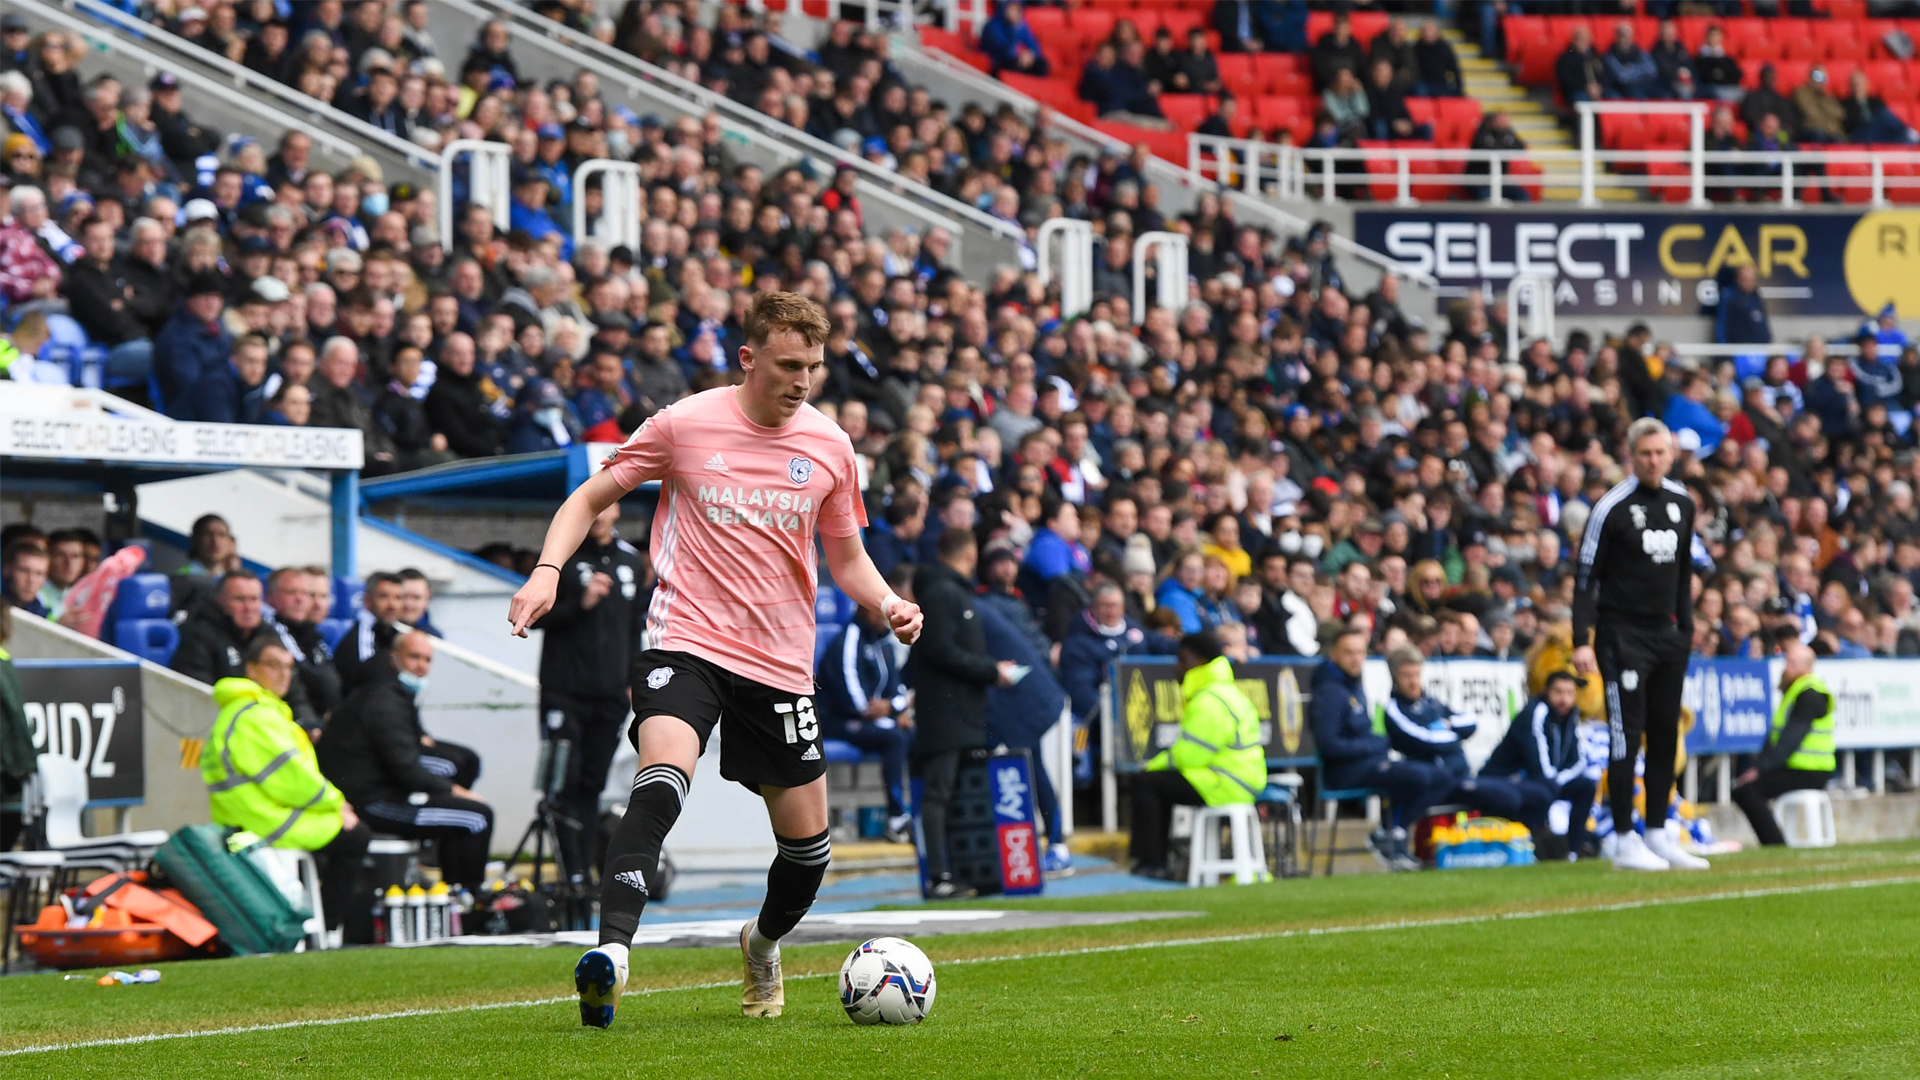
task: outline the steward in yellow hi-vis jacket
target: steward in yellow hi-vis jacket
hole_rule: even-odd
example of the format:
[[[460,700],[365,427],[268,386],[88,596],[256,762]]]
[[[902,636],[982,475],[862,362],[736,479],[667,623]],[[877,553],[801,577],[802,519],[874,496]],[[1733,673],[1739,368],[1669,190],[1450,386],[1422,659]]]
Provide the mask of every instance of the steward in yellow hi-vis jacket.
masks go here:
[[[1256,708],[1235,685],[1232,667],[1215,632],[1205,631],[1182,637],[1177,651],[1184,703],[1178,740],[1146,763],[1145,772],[1133,778],[1133,808],[1131,850],[1135,873],[1156,877],[1167,877],[1166,850],[1172,807],[1176,805],[1223,805],[1253,803],[1266,782],[1265,754]]]

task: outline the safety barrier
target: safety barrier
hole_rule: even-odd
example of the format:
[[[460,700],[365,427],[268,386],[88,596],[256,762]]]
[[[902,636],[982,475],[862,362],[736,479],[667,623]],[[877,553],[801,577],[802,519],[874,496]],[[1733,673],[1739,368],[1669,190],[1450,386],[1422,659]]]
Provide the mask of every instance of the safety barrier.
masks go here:
[[[614,246],[624,245],[637,252],[641,245],[640,201],[642,188],[640,168],[636,163],[604,159],[594,159],[582,163],[575,177],[575,192],[572,204],[572,227],[576,245],[594,236]],[[601,212],[590,233],[585,195],[589,178],[601,176]]]
[[[468,201],[491,211],[495,227],[503,233],[511,230],[511,148],[505,143],[476,139],[455,139],[442,150],[437,174],[439,223],[442,245],[450,252],[458,238],[455,226],[454,167],[456,160],[463,155],[469,156]]]
[[[1755,754],[1763,748],[1779,694],[1781,659],[1745,660],[1693,657],[1681,699],[1695,717],[1686,739],[1689,765],[1679,784],[1688,801],[1728,804],[1735,757]],[[1839,781],[1843,788],[1865,787],[1875,795],[1885,794],[1888,753],[1907,751],[1907,777],[1920,777],[1920,661],[1908,659],[1825,659],[1815,669],[1835,696]],[[1103,828],[1112,831],[1118,826],[1118,775],[1139,770],[1148,758],[1175,741],[1183,701],[1176,667],[1169,657],[1140,657],[1113,662],[1100,695],[1100,773]],[[1476,769],[1503,738],[1513,714],[1527,701],[1526,665],[1518,660],[1461,658],[1427,661],[1424,691],[1474,721],[1478,728],[1463,748]],[[1261,657],[1235,665],[1237,683],[1255,704],[1270,767],[1308,768],[1316,759],[1308,712],[1316,658]],[[1382,701],[1392,685],[1384,659],[1370,658],[1361,676],[1369,703]],[[1715,777],[1713,799],[1702,800],[1700,778],[1710,769]],[[1868,766],[1864,778],[1857,767],[1857,754],[1866,754]]]

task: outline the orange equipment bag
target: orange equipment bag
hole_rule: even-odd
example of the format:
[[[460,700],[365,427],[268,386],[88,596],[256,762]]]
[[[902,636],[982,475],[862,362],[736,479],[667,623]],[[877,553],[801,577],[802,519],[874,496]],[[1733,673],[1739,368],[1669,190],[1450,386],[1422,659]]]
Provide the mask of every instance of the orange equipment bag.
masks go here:
[[[34,924],[17,927],[22,948],[44,966],[58,969],[139,964],[211,954],[218,932],[191,903],[172,889],[156,891],[141,884],[145,873],[108,875],[89,883],[74,907],[74,914],[89,916],[85,926],[73,928],[65,905],[45,906]]]

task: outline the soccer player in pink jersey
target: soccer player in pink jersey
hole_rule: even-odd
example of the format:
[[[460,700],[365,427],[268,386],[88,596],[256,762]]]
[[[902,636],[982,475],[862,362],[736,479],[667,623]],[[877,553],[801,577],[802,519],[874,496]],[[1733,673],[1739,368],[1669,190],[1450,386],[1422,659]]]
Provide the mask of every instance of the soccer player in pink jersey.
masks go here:
[[[640,762],[626,814],[608,844],[602,876],[599,945],[581,957],[575,972],[583,1025],[608,1027],[627,979],[629,950],[658,867],[661,844],[680,813],[694,769],[716,724],[723,728],[720,773],[764,798],[777,845],[762,911],[741,929],[745,1016],[780,1016],[785,1000],[778,944],[812,905],[831,854],[820,729],[812,699],[817,532],[835,583],[859,605],[881,613],[901,642],[912,643],[921,631],[921,609],[893,593],[864,550],[859,532],[866,522],[851,443],[842,430],[806,402],[825,372],[823,350],[830,324],[816,304],[792,292],[772,292],[755,297],[745,319],[746,344],[738,350],[745,381],[687,397],[654,415],[565,502],[552,521],[537,568],[510,604],[511,631],[520,637],[554,602],[560,565],[578,548],[595,517],[643,481],[662,482],[650,545],[660,579],[647,615],[647,648],[631,664],[632,739]]]

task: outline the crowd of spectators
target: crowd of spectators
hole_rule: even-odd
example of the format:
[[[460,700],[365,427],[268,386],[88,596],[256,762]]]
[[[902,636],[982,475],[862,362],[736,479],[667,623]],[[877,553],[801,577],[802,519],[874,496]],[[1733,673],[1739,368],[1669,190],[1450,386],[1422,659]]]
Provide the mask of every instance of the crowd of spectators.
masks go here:
[[[1408,644],[1430,655],[1515,655],[1566,613],[1572,552],[1590,504],[1624,473],[1618,436],[1636,415],[1667,416],[1683,433],[1679,475],[1700,505],[1700,651],[1748,654],[1790,630],[1829,653],[1920,651],[1911,577],[1920,567],[1909,416],[1920,399],[1920,354],[1873,331],[1881,356],[1842,361],[1691,364],[1643,332],[1536,342],[1508,357],[1500,308],[1472,295],[1425,324],[1401,309],[1396,280],[1358,289],[1329,253],[1330,229],[1283,237],[1234,222],[1230,207],[1203,195],[1190,213],[1166,215],[1137,155],[1084,160],[1010,111],[950,110],[890,72],[884,38],[839,26],[813,64],[772,43],[735,6],[637,5],[600,33],[717,87],[861,145],[863,154],[1032,226],[1053,212],[1090,218],[1098,235],[1094,308],[1071,320],[1020,266],[971,283],[946,266],[943,233],[869,235],[853,183],[796,166],[770,173],[732,160],[715,119],[621,123],[585,73],[563,88],[518,84],[492,26],[473,49],[494,63],[462,84],[457,129],[496,134],[515,146],[515,228],[501,235],[483,209],[460,206],[452,251],[441,252],[431,192],[385,184],[369,161],[334,175],[306,170],[305,138],[291,134],[273,153],[209,136],[225,156],[205,188],[134,192],[44,219],[15,211],[10,229],[70,238],[51,270],[60,278],[115,239],[128,247],[107,262],[147,262],[179,295],[151,331],[163,398],[184,413],[359,427],[374,471],[625,435],[663,404],[733,378],[739,314],[756,291],[789,287],[823,304],[834,327],[816,404],[847,431],[861,457],[878,557],[925,564],[944,528],[974,529],[990,565],[1019,567],[1000,591],[1023,598],[1063,662],[1149,641],[1144,631],[1220,630],[1231,653],[1317,654],[1335,626],[1360,625],[1376,650]],[[551,229],[555,174],[582,157],[609,153],[639,161],[646,191],[642,248],[629,252]],[[1181,310],[1154,309],[1132,330],[1130,239],[1163,226],[1190,232],[1193,299]],[[72,79],[108,129],[128,87]],[[201,412],[208,369],[226,369],[232,414]],[[27,106],[49,132],[84,130],[36,96]],[[1119,623],[1088,613],[1106,584],[1125,598]],[[41,190],[56,206],[82,187],[50,174]],[[191,126],[163,78],[153,87],[177,125]],[[37,564],[8,555],[8,584]],[[88,160],[84,145],[48,173]]]

